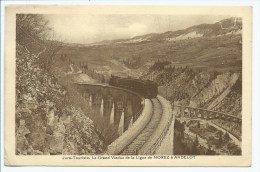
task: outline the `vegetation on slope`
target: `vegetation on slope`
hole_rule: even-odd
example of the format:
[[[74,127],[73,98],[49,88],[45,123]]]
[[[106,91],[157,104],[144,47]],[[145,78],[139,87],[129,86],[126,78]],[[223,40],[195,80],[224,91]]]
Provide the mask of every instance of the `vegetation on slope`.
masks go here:
[[[25,14],[19,14],[17,17],[17,26],[16,63],[16,109],[15,113],[16,125],[16,154],[23,155],[48,154],[94,154],[103,152],[105,146],[94,128],[93,123],[80,109],[73,106],[68,99],[67,90],[57,83],[57,79],[48,71],[53,58],[61,45],[58,41],[47,40],[49,33],[49,29],[47,23],[41,15]]]
[[[205,24],[191,27],[183,30],[175,31],[171,31],[159,34],[150,34],[136,37],[131,39],[110,41],[103,44],[82,46],[68,45],[61,50],[61,51],[80,63],[87,62],[89,65],[101,70],[108,68],[112,71],[116,70],[135,69],[141,68],[148,63],[155,62],[159,59],[161,61],[170,61],[179,67],[182,66],[191,66],[194,68],[204,68],[209,70],[222,71],[241,71],[242,67],[242,37],[241,33],[242,25],[240,20],[236,18],[236,25],[234,17],[214,24]],[[201,35],[197,37],[190,35],[192,33]],[[177,38],[182,35],[182,40]],[[133,41],[135,40],[143,40],[141,41]]]

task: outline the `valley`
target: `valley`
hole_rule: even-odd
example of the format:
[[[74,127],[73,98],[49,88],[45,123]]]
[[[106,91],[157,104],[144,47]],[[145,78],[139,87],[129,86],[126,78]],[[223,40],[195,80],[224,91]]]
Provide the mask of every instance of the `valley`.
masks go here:
[[[89,70],[102,75],[104,83],[108,81],[111,75],[126,77],[139,78],[145,80],[153,80],[159,85],[159,94],[163,96],[176,105],[183,105],[208,109],[227,113],[241,117],[242,77],[242,37],[241,33],[242,25],[239,19],[230,18],[214,24],[204,24],[177,31],[171,31],[160,34],[150,34],[129,39],[122,40],[106,41],[94,44],[73,46],[69,45],[65,45],[57,55],[58,58],[65,57],[81,70],[88,65],[88,69],[84,73],[89,74]],[[222,120],[215,120],[213,124],[225,126],[225,128],[241,136],[241,127]],[[239,150],[235,150],[235,154],[239,154]]]
[[[240,18],[229,18],[212,24],[205,24],[197,25],[181,30],[147,34],[138,36],[128,39],[110,40],[89,44],[66,43],[59,41],[42,40],[38,37],[36,42],[25,34],[19,34],[22,30],[17,30],[19,40],[16,45],[17,61],[16,108],[17,154],[26,155],[44,154],[49,155],[82,155],[107,154],[108,146],[122,135],[127,127],[131,128],[134,117],[123,116],[133,110],[131,103],[125,97],[131,97],[126,93],[122,93],[112,101],[111,95],[113,91],[108,89],[109,96],[101,94],[102,90],[96,93],[85,88],[85,93],[80,93],[75,87],[76,83],[100,84],[106,88],[112,75],[124,78],[133,78],[143,80],[150,80],[158,85],[159,94],[170,103],[175,117],[174,134],[175,155],[189,155],[241,155],[241,148],[235,144],[230,138],[235,137],[241,142],[242,130],[240,124],[222,118],[214,119],[207,123],[199,123],[195,120],[184,121],[175,111],[177,106],[186,106],[226,113],[241,118],[242,108],[242,22]],[[115,116],[109,117],[104,117],[104,108],[109,109],[108,115],[115,113],[117,99],[128,111],[122,109],[122,116],[117,120]],[[153,135],[148,126],[148,134]],[[155,129],[152,121],[150,128]],[[222,130],[216,126],[223,126]],[[227,136],[229,132],[233,137]]]

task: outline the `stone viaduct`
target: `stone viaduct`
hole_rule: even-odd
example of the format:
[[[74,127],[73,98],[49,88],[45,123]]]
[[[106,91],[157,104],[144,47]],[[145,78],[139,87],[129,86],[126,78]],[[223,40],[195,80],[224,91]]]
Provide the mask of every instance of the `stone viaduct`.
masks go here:
[[[127,155],[150,155],[154,154],[161,155],[173,155],[173,143],[174,135],[173,133],[174,119],[170,103],[167,100],[160,96],[152,99],[144,99],[141,95],[126,89],[111,86],[103,84],[75,83],[74,85],[78,92],[81,93],[84,98],[92,109],[96,109],[95,115],[100,115],[104,125],[112,124],[120,135],[109,144],[106,153],[112,155],[119,155],[124,154],[124,150],[127,150]],[[157,100],[159,103],[154,104]]]
[[[118,127],[120,120],[123,120],[122,132],[126,131],[132,123],[134,123],[141,113],[143,109],[144,100],[141,96],[134,92],[121,88],[100,84],[77,83],[75,83],[75,86],[85,99],[89,101],[89,105],[98,110],[100,115],[101,115],[106,124],[110,123]]]

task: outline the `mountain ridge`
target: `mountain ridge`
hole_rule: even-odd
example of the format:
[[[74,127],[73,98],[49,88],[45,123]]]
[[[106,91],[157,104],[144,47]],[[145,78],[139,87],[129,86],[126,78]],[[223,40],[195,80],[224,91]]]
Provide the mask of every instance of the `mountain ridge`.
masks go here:
[[[207,68],[208,70],[229,71],[241,71],[242,67],[242,22],[241,18],[230,18],[211,24],[202,24],[189,27],[183,30],[165,32],[160,34],[152,33],[128,39],[123,39],[110,41],[106,41],[105,44],[96,45],[92,44],[83,46],[69,45],[65,45],[59,53],[63,56],[80,65],[86,64],[93,69],[109,75],[112,73],[122,73],[132,76],[141,76],[144,70],[148,69],[155,61],[171,61],[172,65],[179,66],[191,66],[195,68]]]
[[[150,41],[171,41],[170,38],[175,38],[184,34],[189,34],[187,33],[195,32],[199,34],[202,34],[202,36],[216,36],[230,33],[231,32],[238,31],[242,29],[242,18],[232,17],[230,18],[224,19],[220,21],[216,22],[212,24],[205,24],[207,23],[191,26],[187,28],[173,31],[168,31],[161,33],[150,33],[133,37],[134,38],[125,38],[113,40],[104,40],[102,41],[89,44],[90,45],[102,45],[118,43],[132,43]]]

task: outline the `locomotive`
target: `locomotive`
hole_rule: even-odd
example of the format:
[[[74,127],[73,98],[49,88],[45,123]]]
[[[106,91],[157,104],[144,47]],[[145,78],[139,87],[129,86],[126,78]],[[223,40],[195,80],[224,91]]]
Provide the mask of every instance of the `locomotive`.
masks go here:
[[[132,91],[136,92],[146,98],[150,98],[148,99],[154,98],[157,96],[158,92],[158,87],[156,83],[152,81],[148,80],[142,80],[130,78],[122,78],[117,76],[113,76],[112,74],[110,81],[109,80],[109,85],[113,86],[120,87],[131,90]]]

